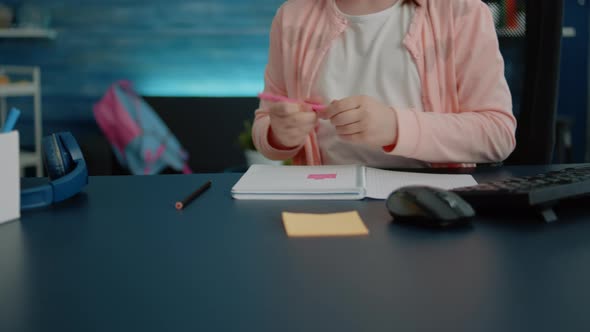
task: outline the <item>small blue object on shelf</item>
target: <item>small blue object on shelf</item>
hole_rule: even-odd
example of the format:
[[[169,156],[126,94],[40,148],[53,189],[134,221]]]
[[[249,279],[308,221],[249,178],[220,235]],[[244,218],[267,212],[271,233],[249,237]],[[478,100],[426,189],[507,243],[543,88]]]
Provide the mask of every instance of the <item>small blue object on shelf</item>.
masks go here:
[[[3,127],[1,131],[2,133],[6,133],[12,131],[21,113],[21,111],[15,108],[11,108],[11,109],[8,114],[7,118]]]

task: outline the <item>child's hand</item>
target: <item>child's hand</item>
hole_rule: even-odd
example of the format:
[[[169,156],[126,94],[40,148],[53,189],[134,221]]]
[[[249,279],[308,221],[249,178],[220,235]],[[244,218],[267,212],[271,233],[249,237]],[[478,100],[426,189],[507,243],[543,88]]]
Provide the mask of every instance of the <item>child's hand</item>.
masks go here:
[[[296,147],[303,143],[310,132],[317,125],[318,118],[315,112],[308,106],[299,104],[279,102],[272,105],[269,110],[270,116],[270,129],[269,138],[271,145],[278,148],[287,149]]]
[[[355,96],[333,101],[319,116],[323,119],[329,119],[336,128],[336,132],[340,138],[346,141],[358,143],[376,147],[383,147],[395,144],[397,137],[397,117],[394,109],[382,104],[373,98],[366,96]]]

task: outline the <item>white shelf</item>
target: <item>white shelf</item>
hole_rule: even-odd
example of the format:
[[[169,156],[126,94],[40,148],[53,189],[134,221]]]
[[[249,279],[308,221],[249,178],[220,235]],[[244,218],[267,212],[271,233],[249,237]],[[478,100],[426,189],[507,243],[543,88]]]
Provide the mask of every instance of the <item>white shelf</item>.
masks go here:
[[[27,96],[34,95],[37,91],[37,87],[32,83],[10,83],[8,84],[0,84],[0,97],[6,97]]]
[[[0,38],[41,38],[54,39],[57,35],[57,31],[51,29],[33,28],[2,28],[0,31]]]
[[[41,158],[42,115],[41,104],[41,75],[39,67],[23,66],[12,66],[0,65],[0,72],[3,76],[14,77],[20,80],[13,83],[6,83],[0,84],[0,123],[4,123],[9,107],[8,98],[13,97],[18,97],[29,96],[33,98],[34,130],[34,144],[35,146],[33,151],[21,151],[20,156],[20,160],[21,174],[24,175],[25,168],[30,167],[34,167],[36,176],[39,177],[43,176],[43,166]]]
[[[521,38],[525,36],[526,31],[525,27],[519,27],[514,29],[504,28],[497,28],[497,36],[504,38]],[[572,38],[576,37],[576,29],[573,27],[562,27],[562,34],[563,38]]]
[[[523,26],[515,28],[498,28],[497,30],[497,34],[499,37],[508,38],[519,38],[524,37],[526,32],[526,28]]]
[[[31,167],[35,167],[37,164],[39,159],[36,153],[35,152],[21,151],[20,154],[20,167],[22,168]]]

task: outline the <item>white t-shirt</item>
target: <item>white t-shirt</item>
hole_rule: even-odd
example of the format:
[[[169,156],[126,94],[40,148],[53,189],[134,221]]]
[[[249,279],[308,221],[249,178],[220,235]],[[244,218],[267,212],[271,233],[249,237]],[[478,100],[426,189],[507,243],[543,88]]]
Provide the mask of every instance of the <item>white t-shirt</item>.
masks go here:
[[[328,104],[332,100],[359,95],[372,96],[385,105],[400,109],[413,108],[417,111],[423,111],[421,96],[421,83],[415,62],[403,44],[404,39],[414,14],[414,5],[397,1],[393,6],[382,11],[368,15],[354,16],[343,14],[348,20],[349,24],[346,29],[332,44],[318,73],[315,90]],[[424,167],[425,163],[415,160],[386,154],[380,147],[373,148],[340,140],[336,134],[334,126],[327,120],[320,120],[318,138],[323,164],[361,164],[376,167]]]

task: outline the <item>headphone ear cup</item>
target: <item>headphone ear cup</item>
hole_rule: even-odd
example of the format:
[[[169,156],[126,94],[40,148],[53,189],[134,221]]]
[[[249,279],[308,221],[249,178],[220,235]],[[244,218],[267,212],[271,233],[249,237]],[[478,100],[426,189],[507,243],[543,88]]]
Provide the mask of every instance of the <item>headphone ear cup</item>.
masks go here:
[[[71,170],[73,163],[71,157],[67,152],[58,136],[54,134],[43,138],[43,156],[45,168],[50,179],[53,180],[63,177]]]

